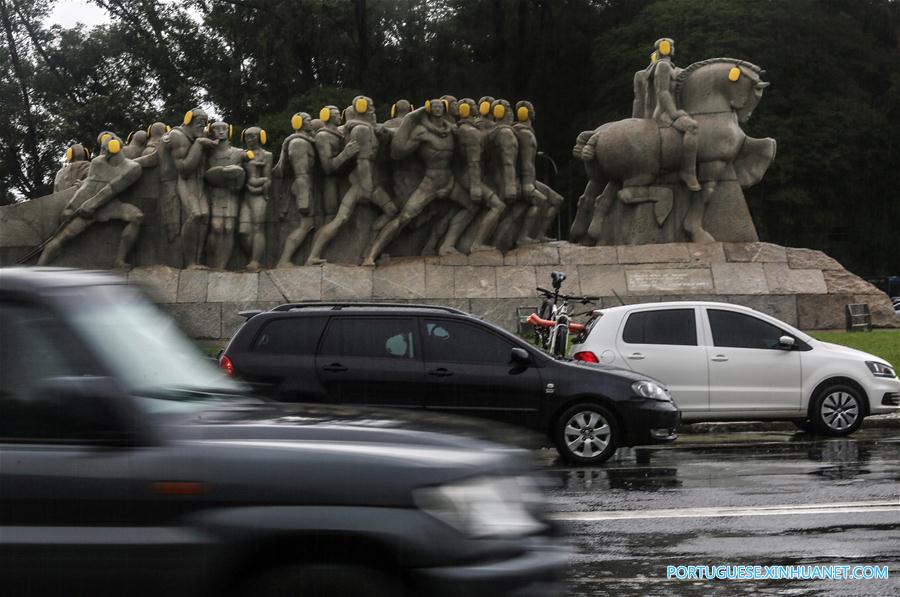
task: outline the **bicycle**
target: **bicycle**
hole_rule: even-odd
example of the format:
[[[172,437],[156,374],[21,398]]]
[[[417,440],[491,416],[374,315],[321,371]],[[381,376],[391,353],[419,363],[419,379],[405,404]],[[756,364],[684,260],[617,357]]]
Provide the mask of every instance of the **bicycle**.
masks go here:
[[[526,321],[534,327],[537,345],[543,348],[555,356],[565,356],[567,348],[569,333],[578,333],[584,330],[585,325],[570,321],[573,316],[569,310],[569,301],[576,301],[584,305],[590,304],[601,299],[599,297],[567,295],[559,293],[566,276],[564,272],[551,272],[552,291],[540,287],[536,289],[544,298],[538,313],[532,313]]]

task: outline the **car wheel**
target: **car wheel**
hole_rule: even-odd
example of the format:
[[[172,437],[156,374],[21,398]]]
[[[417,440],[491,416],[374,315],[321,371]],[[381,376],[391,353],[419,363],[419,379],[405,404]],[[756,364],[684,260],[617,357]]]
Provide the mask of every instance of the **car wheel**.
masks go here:
[[[857,430],[863,421],[863,405],[860,392],[851,386],[840,384],[836,384],[827,387],[818,394],[810,413],[810,419],[814,432],[825,435],[836,436],[847,435]]]
[[[576,405],[568,409],[559,417],[554,434],[558,451],[564,460],[573,464],[592,465],[601,463],[610,458],[617,448],[620,439],[618,425],[614,416],[605,408],[596,404],[587,403]]]
[[[405,591],[388,577],[377,571],[358,567],[334,564],[308,564],[272,569],[255,578],[241,594],[250,597],[294,597],[301,594],[319,597],[392,597],[405,595]]]
[[[812,422],[809,420],[792,420],[792,423],[800,430],[807,433],[814,433],[814,428]]]

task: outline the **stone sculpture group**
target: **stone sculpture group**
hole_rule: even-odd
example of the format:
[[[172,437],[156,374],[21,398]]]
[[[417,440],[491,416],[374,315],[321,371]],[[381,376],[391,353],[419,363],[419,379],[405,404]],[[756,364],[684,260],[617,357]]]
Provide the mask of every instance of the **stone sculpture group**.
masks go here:
[[[533,128],[535,113],[532,103],[522,100],[513,108],[507,100],[484,97],[478,101],[446,95],[416,109],[405,99],[393,104],[389,121],[377,123],[373,99],[360,95],[343,111],[333,104],[320,109],[317,119],[302,111],[291,117],[291,133],[275,155],[266,149],[267,132],[258,127],[247,128],[239,135],[244,148],[232,146],[233,130],[229,123],[213,120],[201,107],[189,110],[177,128],[158,123],[129,135],[125,142],[113,132],[105,131],[98,137],[99,154],[94,158],[78,143],[67,150],[67,163],[56,175],[55,192],[78,187],[63,212],[60,227],[39,249],[39,264],[51,263],[65,244],[97,222],[125,221],[115,266],[128,267],[128,256],[135,244],[144,215],[140,209],[117,198],[152,168],[159,180],[158,206],[168,242],[180,244],[182,267],[228,269],[237,244],[245,254],[247,271],[256,271],[267,266],[290,267],[302,245],[309,243],[306,265],[325,264],[324,253],[362,204],[372,206],[379,215],[370,223],[371,237],[360,252],[362,265],[373,265],[407,229],[419,230],[416,253],[446,255],[542,242],[562,203],[562,196],[536,179],[537,140]],[[266,263],[269,222],[274,210],[278,222],[290,227],[276,263]],[[291,223],[286,220],[289,210],[297,215]]]

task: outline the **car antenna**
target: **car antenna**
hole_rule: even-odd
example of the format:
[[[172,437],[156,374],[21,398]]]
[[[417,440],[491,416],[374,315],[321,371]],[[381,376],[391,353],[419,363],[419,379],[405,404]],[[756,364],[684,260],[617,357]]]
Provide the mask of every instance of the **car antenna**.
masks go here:
[[[611,289],[616,298],[618,299],[621,305],[621,306],[625,306],[625,303],[615,290],[614,288],[612,289]]]

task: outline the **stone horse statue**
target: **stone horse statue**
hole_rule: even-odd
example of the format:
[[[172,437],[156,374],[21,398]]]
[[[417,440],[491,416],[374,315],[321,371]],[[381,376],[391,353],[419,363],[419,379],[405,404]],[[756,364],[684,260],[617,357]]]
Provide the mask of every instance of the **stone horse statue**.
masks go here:
[[[775,156],[776,142],[773,138],[757,139],[748,137],[739,126],[749,119],[769,83],[762,81],[763,69],[748,62],[727,58],[714,58],[694,63],[680,72],[675,81],[675,99],[679,106],[697,121],[699,130],[698,175],[702,189],[691,194],[690,203],[682,225],[693,242],[710,242],[716,240],[703,227],[704,206],[713,196],[719,181],[735,180],[744,188],[760,181]],[[672,187],[679,183],[676,176],[666,176],[678,172],[681,160],[682,133],[670,126],[660,126],[655,120],[647,118],[630,118],[605,124],[592,131],[585,131],[579,135],[573,154],[585,162],[589,182],[580,200],[570,236],[573,241],[591,244],[600,237],[600,229],[616,198],[627,204],[654,202],[654,214],[660,227],[668,217],[673,207]]]

